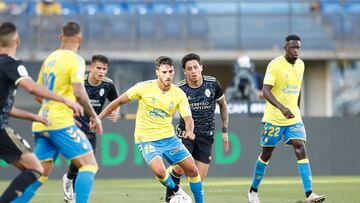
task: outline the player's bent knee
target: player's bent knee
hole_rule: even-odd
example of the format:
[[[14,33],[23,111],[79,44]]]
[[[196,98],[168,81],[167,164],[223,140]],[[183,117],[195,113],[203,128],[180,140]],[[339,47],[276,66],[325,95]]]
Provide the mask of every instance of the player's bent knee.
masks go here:
[[[193,166],[189,168],[186,172],[186,175],[190,177],[195,177],[199,175],[199,173],[197,168],[194,164]]]
[[[184,170],[180,167],[176,165],[174,167],[173,165],[173,169],[177,174],[181,175],[184,174]]]
[[[53,166],[52,160],[48,160],[50,161],[42,161],[41,163],[43,170],[43,174],[42,172],[43,176],[44,176],[48,177],[50,174],[52,170]]]
[[[40,164],[39,167],[32,168],[29,170],[35,171],[41,175],[45,174],[44,173],[44,169]]]
[[[156,169],[153,171],[155,175],[158,179],[164,179],[166,177],[167,173],[165,169],[159,169],[161,168],[157,169]]]
[[[98,167],[98,164],[92,152],[91,154],[90,154],[83,156],[77,158],[72,160],[72,162],[77,168],[81,168],[82,166],[89,165],[93,165],[97,167]]]
[[[24,170],[35,170],[40,172],[43,173],[43,168],[41,164],[35,155],[36,154],[30,153],[26,153],[22,154],[20,159],[14,163],[19,169]]]

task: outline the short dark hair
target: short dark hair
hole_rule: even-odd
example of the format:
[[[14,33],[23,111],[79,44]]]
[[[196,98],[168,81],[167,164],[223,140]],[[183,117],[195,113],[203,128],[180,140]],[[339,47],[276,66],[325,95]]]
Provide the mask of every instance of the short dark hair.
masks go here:
[[[301,41],[301,40],[300,36],[299,36],[295,34],[290,34],[292,35],[288,35],[285,40],[287,41],[285,42],[289,42],[291,40],[296,40]]]
[[[81,34],[81,29],[79,24],[75,22],[71,21],[67,23],[62,27],[62,34],[66,37],[72,37],[78,35],[80,32]]]
[[[1,23],[0,28],[0,45],[3,47],[7,47],[12,45],[11,37],[13,37],[13,36],[17,31],[15,24],[14,24],[11,22],[3,22],[5,23]]]
[[[92,62],[94,62],[98,61],[104,64],[109,64],[109,60],[106,56],[102,55],[93,55],[92,58]]]
[[[166,64],[167,65],[173,66],[173,64],[174,64],[172,59],[170,57],[166,56],[161,56],[157,58],[155,62],[156,69],[157,69],[161,66],[160,65]]]
[[[185,69],[185,66],[188,61],[194,60],[198,61],[199,64],[202,65],[202,62],[200,56],[194,53],[190,53],[186,55],[182,58],[182,68]]]

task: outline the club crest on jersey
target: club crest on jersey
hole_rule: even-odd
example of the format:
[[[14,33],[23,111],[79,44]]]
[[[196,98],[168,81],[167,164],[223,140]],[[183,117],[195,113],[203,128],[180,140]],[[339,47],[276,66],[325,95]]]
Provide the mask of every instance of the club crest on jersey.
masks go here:
[[[151,103],[154,104],[156,103],[156,99],[155,98],[151,98]]]
[[[301,80],[302,78],[302,74],[298,74],[297,77],[298,80]]]
[[[99,95],[102,96],[103,96],[105,92],[103,88],[101,88],[99,92]]]
[[[205,95],[206,97],[210,97],[211,93],[209,89],[206,89],[205,91]]]
[[[174,103],[172,102],[171,101],[168,107],[169,109],[173,109],[174,107]]]

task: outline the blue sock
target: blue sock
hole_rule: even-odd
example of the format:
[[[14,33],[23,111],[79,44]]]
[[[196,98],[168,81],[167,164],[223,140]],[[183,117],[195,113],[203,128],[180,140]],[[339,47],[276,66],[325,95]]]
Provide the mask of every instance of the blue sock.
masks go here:
[[[94,177],[97,171],[97,166],[90,165],[87,165],[80,167],[79,170],[75,183],[76,203],[87,203],[91,193],[94,181]]]
[[[268,162],[265,162],[259,157],[257,161],[256,162],[254,172],[253,179],[251,187],[257,190],[261,182],[261,181],[265,174],[266,168],[268,164]]]
[[[302,181],[305,193],[306,192],[312,191],[312,175],[310,167],[309,160],[307,159],[301,159],[303,160],[298,160],[298,168]]]
[[[37,189],[42,186],[42,184],[46,182],[48,179],[48,177],[42,176],[37,180],[37,181],[32,184],[28,186],[21,196],[20,196],[12,201],[10,202],[13,203],[25,203],[30,202],[30,201],[33,197]]]
[[[161,184],[170,189],[174,189],[176,186],[176,185],[172,179],[171,176],[170,177],[168,171],[166,174],[166,177],[162,179],[161,179],[157,177],[157,178]]]
[[[189,183],[190,183],[190,187],[195,199],[195,203],[204,203],[204,195],[203,186],[200,175],[199,175],[195,177],[188,177]]]

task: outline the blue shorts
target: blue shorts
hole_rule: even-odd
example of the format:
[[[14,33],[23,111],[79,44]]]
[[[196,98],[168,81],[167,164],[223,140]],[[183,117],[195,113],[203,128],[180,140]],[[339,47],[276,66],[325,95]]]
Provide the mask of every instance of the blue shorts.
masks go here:
[[[184,160],[191,155],[178,137],[174,136],[171,137],[155,141],[142,142],[138,143],[138,146],[147,164],[149,165],[154,158],[158,156],[165,158],[168,162],[169,164],[174,165]]]
[[[66,158],[71,160],[87,154],[93,151],[92,147],[86,136],[76,125],[72,125],[72,126],[57,130],[53,130],[37,132],[33,132],[35,137],[35,148],[34,150],[36,155],[40,161],[52,160],[56,160],[59,153],[63,154]]]
[[[262,124],[261,131],[261,146],[268,147],[275,147],[281,139],[285,144],[286,145],[290,145],[292,144],[291,140],[294,139],[298,139],[306,141],[306,133],[304,125],[302,122],[287,126],[277,126],[273,125],[270,123],[263,122]]]

